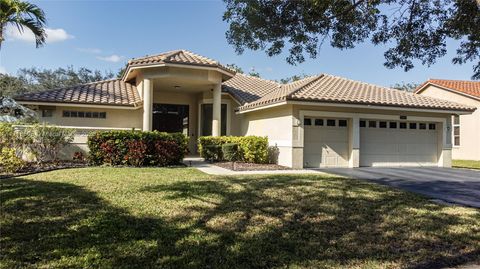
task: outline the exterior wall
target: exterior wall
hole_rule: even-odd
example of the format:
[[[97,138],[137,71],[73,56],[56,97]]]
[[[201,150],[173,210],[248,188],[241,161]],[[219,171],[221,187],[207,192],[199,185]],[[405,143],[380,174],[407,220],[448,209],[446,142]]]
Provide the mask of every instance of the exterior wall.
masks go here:
[[[295,161],[292,157],[295,150],[292,144],[294,132],[292,128],[294,124],[292,114],[292,106],[289,105],[242,114],[244,119],[241,122],[241,131],[242,135],[246,135],[267,136],[269,141],[270,146],[278,148],[278,156],[275,156],[278,162],[278,164],[290,167],[297,167]]]
[[[476,100],[472,98],[453,92],[431,85],[429,85],[422,91],[419,94],[431,97],[438,98],[459,103],[477,107],[477,110],[473,113],[469,115],[460,115],[460,146],[453,146],[451,154],[453,159],[476,160],[480,160],[480,100]]]

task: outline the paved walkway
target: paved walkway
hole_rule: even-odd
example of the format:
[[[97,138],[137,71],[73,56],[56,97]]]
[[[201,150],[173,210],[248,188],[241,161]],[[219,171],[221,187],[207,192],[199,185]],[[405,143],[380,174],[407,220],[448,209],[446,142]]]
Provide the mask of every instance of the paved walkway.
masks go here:
[[[316,170],[308,170],[304,169],[294,170],[270,170],[248,171],[234,171],[217,166],[204,161],[204,159],[199,157],[186,157],[183,162],[188,166],[194,167],[203,172],[212,175],[225,175],[229,176],[242,175],[279,174],[327,174],[323,172]]]

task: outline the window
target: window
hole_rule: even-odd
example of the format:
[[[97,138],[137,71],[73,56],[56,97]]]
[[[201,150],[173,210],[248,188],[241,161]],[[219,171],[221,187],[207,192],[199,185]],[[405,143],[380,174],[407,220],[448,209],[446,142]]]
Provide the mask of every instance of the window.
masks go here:
[[[400,122],[399,127],[401,129],[406,129],[407,127],[407,123],[405,122]]]
[[[340,127],[346,127],[347,125],[347,120],[339,120],[338,123]]]
[[[409,123],[409,129],[417,129],[417,124],[415,123]]]
[[[453,118],[453,136],[454,146],[460,146],[460,116],[458,115],[454,115]]]
[[[426,123],[419,123],[419,129],[424,130],[426,130]]]
[[[324,123],[323,119],[315,119],[315,126],[323,126],[324,124]]]
[[[429,126],[429,130],[435,130],[436,128],[436,124],[432,123],[430,123]]]
[[[331,119],[328,119],[327,122],[327,126],[335,126],[336,124],[335,125],[335,120]]]
[[[376,128],[376,124],[377,126],[376,122],[377,121],[369,121],[369,128]]]
[[[390,122],[389,124],[389,128],[394,129],[398,128],[397,127],[397,122]]]
[[[51,109],[43,109],[42,112],[42,117],[52,117],[53,115],[53,110]]]
[[[305,126],[309,126],[312,125],[311,119],[309,118],[304,118],[304,124]]]
[[[360,124],[360,127],[366,127],[366,121],[365,120],[361,120],[359,124]]]
[[[387,128],[387,122],[381,121],[379,123],[379,128]]]
[[[106,117],[106,112],[93,112],[77,111],[73,111],[65,110],[62,112],[62,116],[64,117],[75,118],[98,118],[105,119]]]
[[[213,105],[211,104],[202,104],[201,107],[202,128],[201,132],[203,136],[208,136],[212,134],[212,125],[213,109]],[[227,105],[225,104],[221,104],[221,135],[226,135],[227,127]]]

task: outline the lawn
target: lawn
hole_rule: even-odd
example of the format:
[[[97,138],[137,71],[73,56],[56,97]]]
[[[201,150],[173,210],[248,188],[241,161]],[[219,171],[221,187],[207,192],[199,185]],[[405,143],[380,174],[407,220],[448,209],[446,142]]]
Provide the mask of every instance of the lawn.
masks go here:
[[[56,171],[0,181],[1,215],[0,268],[264,268],[436,268],[480,261],[480,210],[435,204],[419,196],[366,182],[330,176],[283,175],[247,177],[212,177],[190,168],[161,169],[157,168],[85,168]]]
[[[468,160],[452,160],[452,166],[458,168],[463,168],[476,169],[480,169],[480,161]]]

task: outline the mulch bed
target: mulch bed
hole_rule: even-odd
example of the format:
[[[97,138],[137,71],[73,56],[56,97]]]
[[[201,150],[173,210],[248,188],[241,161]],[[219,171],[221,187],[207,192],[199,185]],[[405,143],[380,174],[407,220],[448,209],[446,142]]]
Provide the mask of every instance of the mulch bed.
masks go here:
[[[11,174],[0,173],[0,179],[5,178],[27,175],[36,173],[49,171],[61,169],[74,168],[79,168],[88,166],[87,162],[77,161],[57,161],[53,162],[47,162],[41,163],[31,162],[27,163],[24,167],[15,173]]]
[[[257,164],[253,163],[235,162],[236,163],[230,162],[215,162],[217,163],[213,163],[213,164],[223,168],[228,169],[234,171],[254,171],[273,170],[291,170],[291,168],[275,164]]]

